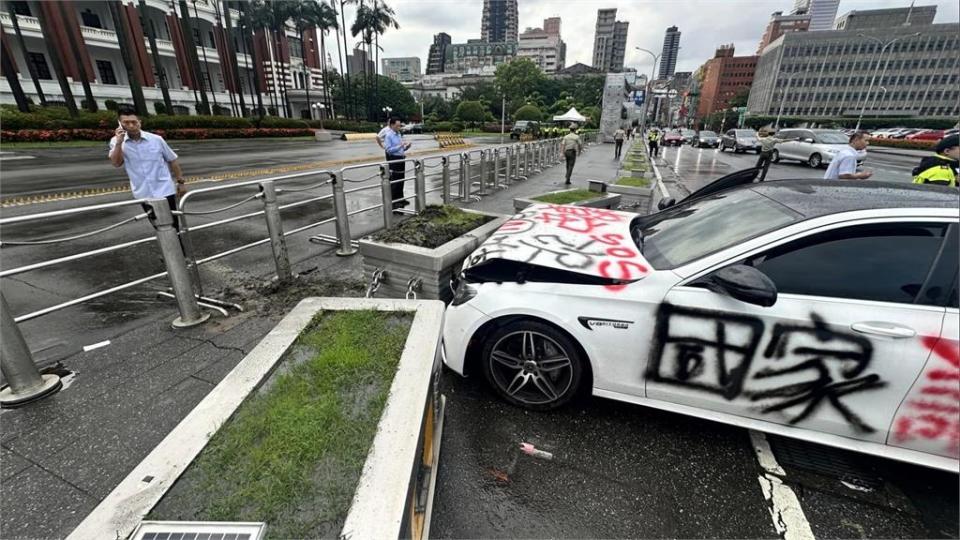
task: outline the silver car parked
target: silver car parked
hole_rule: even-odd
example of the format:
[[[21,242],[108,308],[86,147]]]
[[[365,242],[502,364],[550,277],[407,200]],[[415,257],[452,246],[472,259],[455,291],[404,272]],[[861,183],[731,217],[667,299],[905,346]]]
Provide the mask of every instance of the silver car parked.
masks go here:
[[[721,137],[719,149],[721,152],[728,148],[737,153],[752,151],[759,153],[761,146],[758,137],[757,132],[751,129],[730,129]]]
[[[839,130],[821,129],[784,129],[777,133],[776,137],[786,141],[778,144],[773,151],[772,159],[775,163],[781,160],[794,160],[806,163],[811,167],[816,168],[829,164],[837,153],[848,144],[849,137]],[[858,164],[862,163],[862,157],[858,159]]]

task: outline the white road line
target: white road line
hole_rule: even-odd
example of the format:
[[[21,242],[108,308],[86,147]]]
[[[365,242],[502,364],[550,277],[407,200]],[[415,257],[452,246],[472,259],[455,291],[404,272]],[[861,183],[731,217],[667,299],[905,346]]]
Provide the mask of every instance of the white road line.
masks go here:
[[[93,350],[110,345],[110,340],[106,340],[104,341],[84,346],[82,350],[86,352]]]
[[[758,478],[764,497],[767,501],[773,524],[780,537],[786,540],[813,540],[815,537],[802,509],[799,501],[791,487],[783,483],[786,473],[778,463],[764,434],[750,429],[749,434],[759,463],[764,471]]]
[[[0,161],[7,161],[20,160],[35,159],[35,156],[0,156]]]

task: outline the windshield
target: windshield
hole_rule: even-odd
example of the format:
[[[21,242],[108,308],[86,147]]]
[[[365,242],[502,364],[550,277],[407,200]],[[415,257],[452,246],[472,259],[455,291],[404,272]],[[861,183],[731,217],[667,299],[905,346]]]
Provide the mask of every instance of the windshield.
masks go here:
[[[710,131],[701,131],[700,134],[701,137],[717,137],[717,133]]]
[[[686,129],[681,131],[684,136],[692,136],[696,134],[696,132],[692,130]]]
[[[655,269],[660,270],[676,268],[712,253],[732,246],[799,220],[801,215],[749,189],[739,189],[696,200],[689,204],[682,204],[654,216],[649,221],[639,220],[638,225],[641,229],[642,253]]]
[[[850,138],[841,132],[817,132],[816,135],[819,141],[824,144],[847,144]]]
[[[747,138],[751,137],[755,138],[757,137],[757,133],[755,131],[751,130],[735,130],[735,132],[736,136],[741,137]]]

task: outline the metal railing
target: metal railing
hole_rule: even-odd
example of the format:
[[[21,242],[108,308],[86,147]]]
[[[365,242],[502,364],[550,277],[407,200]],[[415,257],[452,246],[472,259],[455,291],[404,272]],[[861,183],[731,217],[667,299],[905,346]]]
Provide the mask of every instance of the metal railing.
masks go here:
[[[334,170],[316,170],[191,190],[181,197],[175,210],[171,210],[165,200],[132,200],[17,216],[0,218],[0,227],[136,207],[140,211],[116,223],[85,232],[52,239],[0,241],[0,248],[11,249],[57,243],[66,243],[118,230],[149,218],[154,228],[154,235],[98,247],[82,252],[0,270],[0,279],[95,257],[106,256],[137,246],[157,242],[166,271],[151,274],[14,317],[4,308],[5,317],[9,316],[18,335],[16,324],[166,277],[170,279],[172,293],[159,293],[176,299],[179,315],[173,322],[174,327],[192,326],[203,322],[210,316],[199,308],[204,307],[227,314],[223,306],[240,307],[204,297],[199,266],[260,246],[270,244],[277,279],[284,283],[293,277],[285,238],[327,225],[333,225],[336,234],[314,233],[308,240],[335,245],[340,256],[356,254],[358,243],[351,233],[351,220],[360,214],[381,213],[383,227],[391,227],[397,214],[414,213],[398,207],[413,199],[415,211],[423,210],[430,194],[444,203],[474,201],[539,172],[561,160],[560,139],[546,139],[457,151],[445,154],[353,165]],[[241,221],[260,218],[266,223],[267,236],[208,256],[198,256],[194,247],[197,235]],[[286,230],[282,212],[307,205],[329,202],[334,212]],[[240,196],[241,200],[210,209],[200,209],[199,204],[224,200],[226,196]],[[412,179],[414,194],[393,195],[394,186]],[[202,217],[216,216],[232,210],[242,212],[209,222],[190,224]],[[405,171],[412,165],[412,178],[391,173],[390,164]],[[23,355],[4,350],[4,364],[10,354]],[[243,211],[259,200],[259,208]],[[299,194],[295,200],[282,200]]]

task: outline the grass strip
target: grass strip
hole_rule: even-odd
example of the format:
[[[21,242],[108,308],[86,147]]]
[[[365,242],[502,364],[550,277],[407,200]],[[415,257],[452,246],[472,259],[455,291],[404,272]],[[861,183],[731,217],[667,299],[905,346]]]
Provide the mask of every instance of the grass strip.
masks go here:
[[[66,148],[75,147],[105,147],[109,145],[109,141],[72,140],[72,141],[28,142],[2,142],[2,148],[6,150],[28,149]],[[244,141],[255,140],[288,141],[314,141],[314,137],[308,136],[299,136],[295,137],[273,137],[251,138],[232,138],[210,139],[172,139],[168,140],[168,144],[185,143],[211,142]]]
[[[552,193],[534,197],[531,199],[541,202],[555,204],[566,204],[598,198],[601,195],[595,192],[583,189],[574,190]]]
[[[243,403],[151,513],[149,519],[232,521],[265,521],[268,525],[268,535],[272,538],[336,537],[340,532],[376,430],[413,319],[410,314],[370,311],[344,311],[319,314],[309,325],[272,377]]]
[[[418,214],[401,222],[395,226],[381,231],[371,236],[374,240],[382,242],[400,243],[429,248],[436,248],[476,228],[492,219],[490,216],[466,212],[454,206],[448,206],[430,205]]]
[[[649,180],[644,178],[628,177],[620,177],[614,184],[629,187],[649,187]]]

